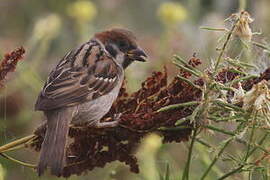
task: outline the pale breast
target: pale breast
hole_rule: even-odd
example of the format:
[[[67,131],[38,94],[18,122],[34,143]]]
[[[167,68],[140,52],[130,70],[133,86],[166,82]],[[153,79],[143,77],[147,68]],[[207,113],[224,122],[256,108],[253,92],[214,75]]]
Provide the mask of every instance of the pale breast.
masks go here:
[[[73,124],[90,123],[99,121],[103,116],[107,114],[111,107],[113,103],[116,99],[122,85],[123,79],[123,75],[119,80],[119,82],[115,88],[112,91],[105,95],[101,96],[98,98],[82,104],[77,106],[79,107],[78,108],[77,112],[72,121]]]

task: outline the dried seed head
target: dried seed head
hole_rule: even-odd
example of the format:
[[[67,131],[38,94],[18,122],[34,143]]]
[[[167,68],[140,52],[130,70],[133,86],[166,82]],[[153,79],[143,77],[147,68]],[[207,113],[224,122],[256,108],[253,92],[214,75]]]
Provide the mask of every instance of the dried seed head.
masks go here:
[[[242,88],[242,84],[240,83],[238,83],[238,87],[240,88],[236,89],[235,89],[233,98],[232,99],[232,103],[235,104],[242,102],[243,102],[244,97],[245,93],[244,89]]]
[[[249,13],[246,11],[242,11],[242,12],[235,14],[231,15],[230,19],[235,20],[235,19],[239,19],[239,20],[236,25],[235,32],[234,30],[234,35],[242,39],[242,40],[249,41],[247,42],[251,41],[252,37],[252,31],[249,25],[251,23],[255,20],[251,18]]]
[[[15,71],[18,61],[22,60],[25,53],[25,51],[23,47],[21,47],[11,52],[6,54],[2,60],[0,60],[0,90],[4,85],[4,81],[8,73],[11,72]]]
[[[259,83],[253,86],[253,88],[244,95],[243,100],[243,108],[247,110],[251,110],[260,111],[264,108],[266,107],[270,107],[270,92],[268,86],[268,82],[264,80]],[[269,113],[270,113],[270,109],[267,108]]]

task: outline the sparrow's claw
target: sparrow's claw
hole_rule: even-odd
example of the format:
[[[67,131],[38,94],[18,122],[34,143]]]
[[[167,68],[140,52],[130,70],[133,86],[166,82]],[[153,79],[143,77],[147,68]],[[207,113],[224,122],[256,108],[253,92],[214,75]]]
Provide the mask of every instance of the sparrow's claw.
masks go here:
[[[105,122],[99,122],[99,121],[93,124],[90,125],[97,128],[108,128],[115,127],[119,124],[121,115],[123,114],[121,113],[117,113],[119,114],[114,114],[113,119],[113,121]]]
[[[122,115],[122,113],[116,113],[118,114],[114,114],[113,119],[115,121],[120,122],[120,119]]]

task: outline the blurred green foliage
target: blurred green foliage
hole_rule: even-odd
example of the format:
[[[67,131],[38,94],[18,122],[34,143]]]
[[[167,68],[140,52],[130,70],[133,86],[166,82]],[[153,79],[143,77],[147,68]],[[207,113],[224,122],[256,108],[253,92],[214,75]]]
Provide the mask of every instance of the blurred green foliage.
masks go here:
[[[215,47],[219,34],[199,31],[199,26],[206,24],[210,26],[219,27],[223,24],[223,20],[239,8],[238,1],[232,0],[221,1],[211,0],[176,0],[172,1],[160,0],[76,0],[48,0],[44,1],[28,0],[13,1],[9,0],[1,0],[0,5],[0,57],[6,52],[10,51],[19,46],[24,46],[27,52],[24,60],[19,64],[16,72],[9,76],[5,90],[0,91],[0,145],[4,144],[24,135],[30,134],[42,121],[42,113],[32,111],[37,96],[50,70],[68,51],[91,38],[94,33],[115,26],[125,27],[135,32],[139,39],[141,46],[145,48],[150,57],[148,64],[135,64],[127,70],[127,76],[128,86],[131,91],[137,89],[144,78],[154,70],[161,70],[165,63],[171,76],[178,72],[170,63],[173,53],[183,53],[183,57],[190,57],[196,51],[202,59],[210,57],[215,54]],[[144,179],[148,180],[161,179],[168,179],[168,173],[172,179],[180,179],[187,153],[186,143],[178,144],[171,144],[161,145],[158,135],[151,135],[142,144],[138,152],[142,173],[138,175],[130,173],[125,165],[118,163],[113,163],[102,169],[96,169],[83,176],[69,178],[74,180],[99,179]],[[262,28],[266,38],[269,38],[270,26],[270,4],[269,0],[249,1],[243,5],[248,9],[253,17],[258,20],[254,29],[258,30]],[[0,157],[0,179],[17,180],[33,180],[38,178],[34,171],[25,169]],[[210,157],[203,146],[197,144],[195,151],[197,163],[191,165],[195,170],[190,179],[196,179],[198,172],[205,168],[211,161]],[[19,159],[36,162],[38,154],[29,151],[11,154]],[[212,180],[218,178],[227,167],[218,164],[209,176]],[[209,135],[209,141],[218,143],[221,137],[213,137]],[[242,147],[231,146],[231,150],[240,152]],[[41,180],[54,179],[50,175],[40,178]],[[236,178],[241,179],[246,177],[236,176]],[[206,62],[203,66],[207,66]]]

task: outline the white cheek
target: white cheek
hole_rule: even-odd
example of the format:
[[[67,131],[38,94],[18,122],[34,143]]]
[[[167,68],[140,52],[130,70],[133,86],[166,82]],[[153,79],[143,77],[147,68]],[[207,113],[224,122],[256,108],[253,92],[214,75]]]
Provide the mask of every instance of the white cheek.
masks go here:
[[[120,52],[119,51],[116,57],[116,62],[120,65],[122,65],[124,61],[125,56],[124,53]]]

